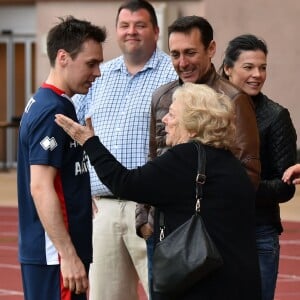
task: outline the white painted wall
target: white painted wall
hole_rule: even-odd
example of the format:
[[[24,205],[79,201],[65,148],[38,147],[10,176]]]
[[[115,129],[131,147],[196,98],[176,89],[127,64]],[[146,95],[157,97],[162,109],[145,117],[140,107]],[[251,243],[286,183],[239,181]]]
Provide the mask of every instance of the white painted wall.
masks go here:
[[[10,30],[14,32],[12,33],[19,34],[34,34],[37,32],[36,19],[36,9],[34,5],[28,5],[24,6],[20,5],[2,6],[1,4],[0,9],[0,33],[3,30]]]

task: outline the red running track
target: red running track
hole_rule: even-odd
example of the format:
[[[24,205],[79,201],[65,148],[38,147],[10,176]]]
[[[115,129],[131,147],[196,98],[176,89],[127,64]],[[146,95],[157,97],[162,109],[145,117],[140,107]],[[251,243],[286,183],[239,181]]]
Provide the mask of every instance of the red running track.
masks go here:
[[[20,269],[17,258],[17,208],[13,207],[0,207],[0,300],[23,300],[22,286],[21,282]],[[284,232],[280,238],[281,250],[279,272],[275,300],[300,300],[300,222],[283,222]],[[140,300],[147,300],[141,287],[139,291],[140,296]]]

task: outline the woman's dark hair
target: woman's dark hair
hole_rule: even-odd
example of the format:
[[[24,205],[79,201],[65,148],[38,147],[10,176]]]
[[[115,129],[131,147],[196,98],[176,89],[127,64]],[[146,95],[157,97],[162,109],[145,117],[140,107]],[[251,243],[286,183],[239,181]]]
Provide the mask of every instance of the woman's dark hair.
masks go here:
[[[122,11],[120,10],[126,9],[132,12],[133,12],[137,11],[141,9],[145,9],[149,13],[151,22],[154,28],[158,27],[158,23],[156,13],[154,8],[148,1],[142,0],[131,0],[123,3],[119,8],[117,14],[116,20],[116,24],[117,24],[120,12]]]
[[[168,36],[169,38],[172,32],[190,33],[194,28],[196,28],[200,31],[201,35],[201,40],[206,50],[208,48],[210,44],[213,39],[213,29],[209,22],[204,18],[202,17],[197,16],[193,15],[195,16],[187,16],[181,17],[174,21],[168,28]]]
[[[65,18],[59,18],[61,22],[52,28],[49,32],[47,38],[47,53],[49,58],[50,64],[53,67],[55,63],[56,56],[59,49],[63,49],[69,53],[72,59],[76,58],[79,52],[81,52],[83,43],[88,40],[93,40],[99,43],[103,43],[105,40],[107,35],[105,26],[101,28],[86,21],[77,19],[72,16],[68,16]]]
[[[242,51],[252,51],[261,50],[267,57],[268,51],[267,46],[265,41],[251,34],[245,34],[236,37],[229,42],[224,54],[224,58],[221,67],[219,68],[219,72],[222,77],[228,78],[224,70],[225,66],[229,67],[233,67],[235,62],[237,61]]]

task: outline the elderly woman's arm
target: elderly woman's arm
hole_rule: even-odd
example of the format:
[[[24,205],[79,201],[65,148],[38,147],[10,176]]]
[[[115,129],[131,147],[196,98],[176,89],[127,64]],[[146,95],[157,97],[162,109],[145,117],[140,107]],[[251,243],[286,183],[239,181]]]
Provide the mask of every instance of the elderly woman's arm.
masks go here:
[[[55,121],[59,126],[63,128],[66,133],[81,145],[82,145],[90,138],[95,135],[94,130],[92,126],[91,118],[87,118],[86,121],[86,126],[83,126],[77,123],[71,119],[61,114],[56,114],[55,117]]]

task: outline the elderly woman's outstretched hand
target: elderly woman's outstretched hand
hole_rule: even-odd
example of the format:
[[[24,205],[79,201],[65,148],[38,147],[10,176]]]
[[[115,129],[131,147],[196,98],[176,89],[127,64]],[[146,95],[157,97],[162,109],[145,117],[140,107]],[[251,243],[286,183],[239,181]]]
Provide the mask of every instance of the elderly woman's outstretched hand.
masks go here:
[[[56,114],[55,117],[55,122],[61,127],[62,127],[67,134],[81,145],[82,145],[90,138],[95,135],[94,130],[92,126],[91,118],[87,118],[86,121],[86,126],[83,126],[77,123],[71,119],[61,114]]]

